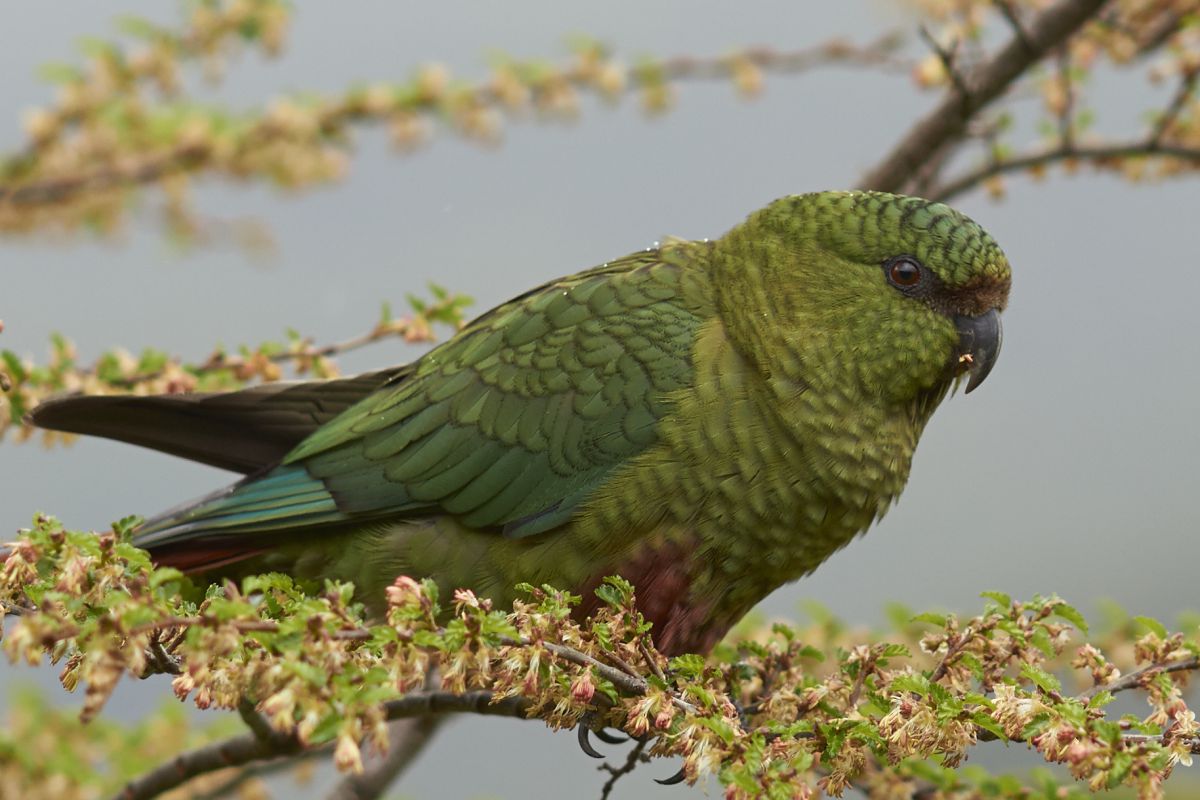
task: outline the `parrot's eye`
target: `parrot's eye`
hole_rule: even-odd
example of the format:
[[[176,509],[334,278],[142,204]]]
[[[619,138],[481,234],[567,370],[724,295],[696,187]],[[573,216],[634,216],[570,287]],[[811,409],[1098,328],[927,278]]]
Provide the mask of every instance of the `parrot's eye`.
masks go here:
[[[901,289],[906,289],[914,287],[921,281],[923,273],[922,268],[918,261],[910,256],[900,256],[890,260],[885,266],[888,278],[891,283]]]

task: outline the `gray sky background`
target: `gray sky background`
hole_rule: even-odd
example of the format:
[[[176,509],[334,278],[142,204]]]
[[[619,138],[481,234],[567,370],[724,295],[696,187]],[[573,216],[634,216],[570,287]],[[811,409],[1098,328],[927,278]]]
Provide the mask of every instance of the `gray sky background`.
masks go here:
[[[362,134],[345,184],[298,195],[208,181],[197,194],[198,209],[219,218],[255,217],[271,227],[279,252],[264,264],[229,246],[178,253],[167,244],[149,215],[112,241],[9,238],[0,242],[2,346],[44,360],[48,334],[57,329],[78,341],[85,360],[108,346],[158,346],[189,359],[201,359],[215,345],[276,339],[288,325],[325,342],[356,335],[371,325],[382,301],[421,291],[428,279],[475,296],[477,313],[536,283],[640,249],[665,236],[714,237],[781,194],[851,186],[933,100],[915,90],[906,75],[833,68],[796,77],[769,77],[764,97],[745,103],[728,84],[684,84],[676,110],[661,119],[645,120],[631,99],[615,109],[587,101],[578,124],[515,122],[495,151],[440,135],[416,156],[395,157],[377,132]],[[1056,592],[1090,612],[1102,597],[1167,620],[1197,603],[1198,453],[1196,312],[1199,181],[1133,187],[1111,177],[1055,175],[1041,184],[1019,179],[1001,204],[974,193],[956,204],[990,230],[1011,258],[1015,275],[1002,358],[983,390],[947,401],[927,429],[903,500],[880,525],[800,583],[780,589],[762,605],[769,614],[792,615],[802,599],[817,598],[853,623],[876,624],[887,601],[975,612],[981,590],[999,589],[1017,596]],[[462,77],[482,78],[492,48],[523,58],[563,58],[565,36],[580,31],[608,42],[631,63],[640,53],[713,55],[754,43],[792,49],[843,34],[863,42],[906,19],[890,2],[699,2],[695,0],[390,3],[307,4],[298,9],[287,55],[276,62],[244,57],[211,97],[249,108],[290,90],[337,91],[359,80],[400,78],[425,61],[441,61]],[[65,451],[0,445],[0,525],[8,535],[42,509],[74,527],[98,527],[128,513],[151,513],[229,481],[229,475],[115,443],[84,441]],[[530,722],[472,719],[456,722],[407,776],[401,790],[409,796],[593,796],[603,780],[567,735],[552,736]],[[74,60],[77,37],[111,31],[111,18],[130,11],[170,22],[179,7],[149,1],[70,5],[10,1],[0,6],[0,151],[19,145],[19,112],[50,97],[34,75],[40,62]],[[1106,86],[1098,124],[1125,131],[1154,100],[1140,82]],[[169,693],[165,680],[124,688],[110,710],[121,719],[143,714]],[[625,779],[617,797],[685,796],[648,782],[671,768],[659,763]],[[349,371],[408,361],[414,352],[389,342],[343,361]],[[0,666],[0,681],[54,684],[51,672]]]

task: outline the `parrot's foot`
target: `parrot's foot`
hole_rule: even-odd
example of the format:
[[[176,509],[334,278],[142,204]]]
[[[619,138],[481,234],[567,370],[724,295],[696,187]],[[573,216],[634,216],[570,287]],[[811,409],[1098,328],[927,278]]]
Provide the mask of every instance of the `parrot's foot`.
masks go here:
[[[621,744],[629,741],[629,737],[619,734],[609,733],[606,729],[602,728],[594,731],[595,737],[608,744]]]
[[[666,786],[679,784],[685,780],[686,776],[684,768],[680,768],[675,774],[665,779],[655,779],[656,783]]]
[[[577,738],[579,746],[584,753],[592,758],[603,759],[604,755],[595,749],[591,743],[589,738],[590,730],[583,719],[577,725]]]
[[[605,756],[595,749],[590,740],[590,735],[594,734],[596,738],[608,744],[619,744],[629,741],[627,737],[615,734],[609,733],[603,728],[592,729],[591,724],[593,716],[590,712],[582,717],[577,725],[577,735],[579,746],[584,753],[593,758],[601,759]]]
[[[620,744],[629,741],[631,737],[610,733],[602,727],[594,729],[590,726],[594,718],[593,713],[587,712],[576,725],[578,744],[584,753],[593,758],[600,759],[606,758],[591,743],[590,737],[593,733],[597,739],[609,744]],[[655,779],[656,783],[666,786],[675,785],[686,780],[686,771],[682,768],[666,779]],[[642,743],[634,752],[638,753],[647,740],[639,737],[638,741]]]

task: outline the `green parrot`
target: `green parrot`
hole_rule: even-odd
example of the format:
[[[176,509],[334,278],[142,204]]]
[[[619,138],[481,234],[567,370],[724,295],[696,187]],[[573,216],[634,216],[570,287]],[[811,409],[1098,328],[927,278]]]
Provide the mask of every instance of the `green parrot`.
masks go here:
[[[811,571],[885,513],[904,487],[920,434],[936,406],[964,376],[969,393],[989,375],[999,350],[1011,269],[999,246],[976,223],[941,203],[884,193],[833,191],[780,198],[712,242],[670,242],[537,287],[488,312],[411,364],[347,379],[266,385],[226,394],[68,398],[43,404],[31,416],[38,426],[123,440],[247,474],[243,481],[144,522],[133,539],[159,562],[210,578],[276,570],[302,577],[351,580],[368,608],[382,608],[385,588],[399,575],[433,578],[445,590],[466,586],[504,606],[518,583],[550,584],[582,595],[581,619],[597,607],[593,590],[606,575],[619,574],[632,582],[659,649],[668,654],[705,651],[768,592]]]

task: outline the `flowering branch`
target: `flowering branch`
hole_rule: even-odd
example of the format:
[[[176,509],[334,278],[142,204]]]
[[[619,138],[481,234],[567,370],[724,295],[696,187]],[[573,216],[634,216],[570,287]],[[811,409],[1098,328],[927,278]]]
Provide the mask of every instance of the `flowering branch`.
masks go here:
[[[317,378],[334,378],[338,373],[336,357],[384,340],[398,338],[412,344],[436,341],[435,325],[443,325],[456,330],[464,324],[464,312],[472,299],[431,285],[432,299],[427,301],[410,297],[411,314],[396,318],[386,304],[378,321],[366,332],[342,341],[320,345],[289,330],[287,342],[266,342],[252,348],[243,346],[234,354],[220,347],[199,363],[187,364],[158,350],[146,349],[139,358],[119,349],[106,352],[89,366],[79,366],[74,345],[62,336],[53,337],[50,363],[38,366],[8,350],[0,352],[0,435],[15,429],[18,442],[29,439],[35,431],[24,416],[46,398],[71,394],[172,394],[196,391],[229,391],[257,381],[275,381],[284,377],[284,367],[291,367],[296,376],[310,374]],[[62,435],[46,432],[50,441]]]
[[[363,749],[387,750],[389,722],[453,712],[537,718],[554,728],[618,728],[641,742],[647,757],[683,756],[682,781],[715,773],[733,798],[768,790],[807,797],[817,789],[838,796],[846,787],[916,779],[906,765],[932,757],[952,769],[979,740],[1023,740],[1095,788],[1126,783],[1150,794],[1200,747],[1195,717],[1182,698],[1185,679],[1200,666],[1200,644],[1149,619],[1130,649],[1121,631],[1079,646],[1069,655],[1074,630],[1086,631],[1086,623],[1073,608],[1053,596],[1024,603],[993,593],[983,614],[962,623],[954,616],[922,615],[893,634],[899,639],[864,643],[826,625],[799,631],[783,625],[723,644],[708,659],[690,654],[666,660],[657,652],[630,585],[614,577],[596,590],[604,606],[582,624],[571,619],[579,598],[548,588],[522,587],[529,597],[503,613],[468,591],[455,592],[452,607],[442,607],[436,585],[401,577],[388,589],[386,621],[367,622],[348,585],[329,583],[318,597],[304,593],[285,575],[269,575],[210,589],[201,604],[182,599],[183,579],[176,570],[155,568],[127,539],[132,519],[99,536],[68,531],[44,517],[14,545],[0,572],[0,603],[24,610],[3,635],[8,656],[35,662],[47,654],[66,661],[60,678],[68,688],[86,684],[82,717],[94,719],[122,675],[142,676],[157,669],[171,674],[176,696],[239,712],[252,732],[188,751],[146,775],[126,780],[117,797],[143,799],[209,772],[332,746],[334,762],[344,771],[363,772]],[[1117,692],[1144,691],[1152,709],[1148,718],[1107,719],[1104,708]],[[1055,673],[1089,675],[1092,688],[1070,698]],[[430,672],[440,675],[440,687],[427,687]],[[1120,669],[1104,650],[1123,654]]]

